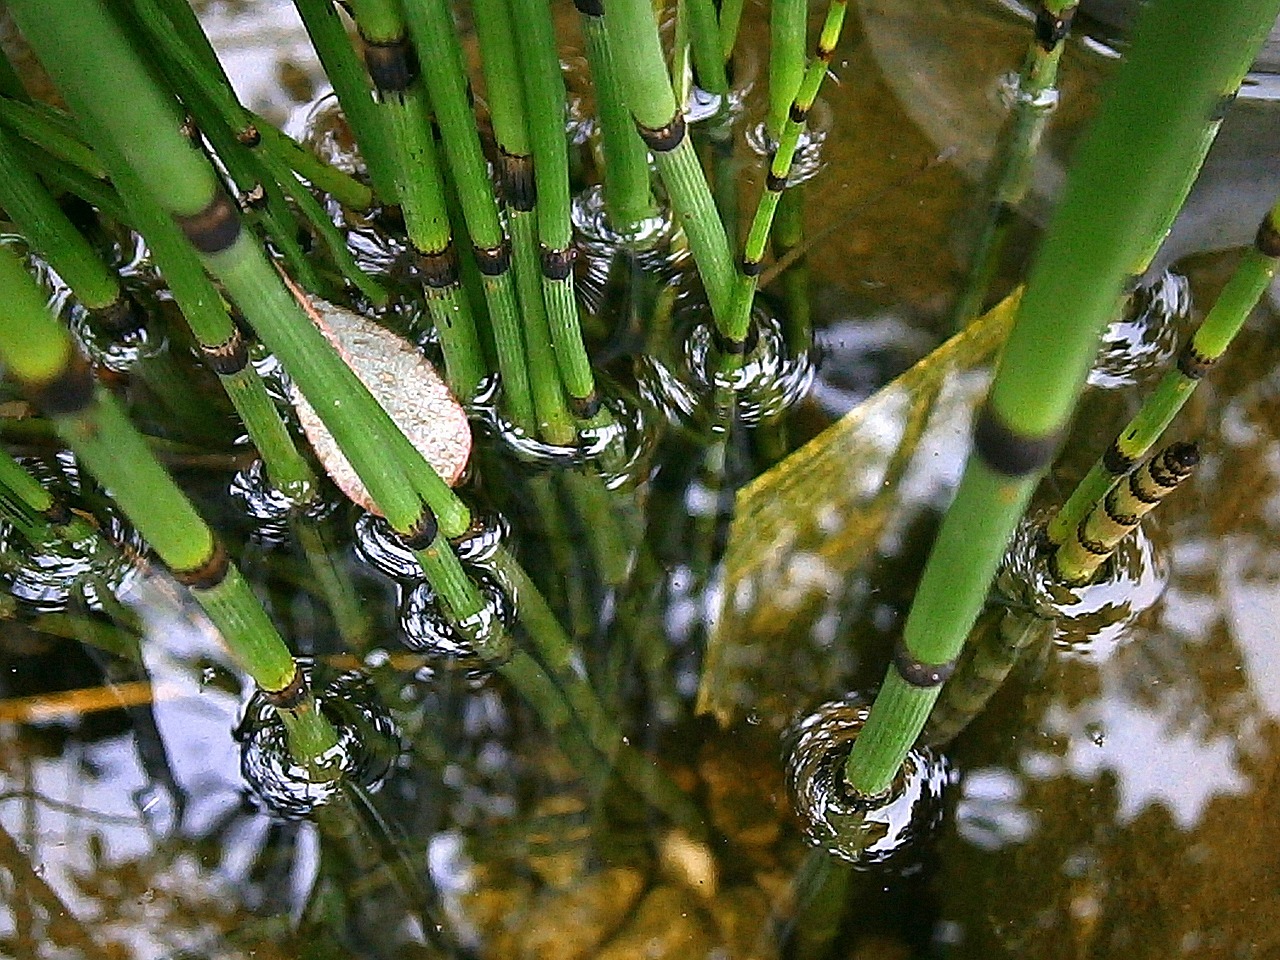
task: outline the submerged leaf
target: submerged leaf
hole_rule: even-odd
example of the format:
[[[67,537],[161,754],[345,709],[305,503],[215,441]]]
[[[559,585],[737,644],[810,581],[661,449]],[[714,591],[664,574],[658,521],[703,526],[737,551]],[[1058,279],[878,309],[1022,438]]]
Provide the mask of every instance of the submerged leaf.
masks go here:
[[[310,296],[303,305],[310,317],[395,423],[444,481],[452,486],[460,479],[471,452],[471,434],[466,414],[437,371],[413,344],[361,315]],[[349,499],[373,513],[382,515],[337,443],[296,386],[292,384],[289,395],[304,430],[326,472]]]
[[[842,690],[858,652],[849,638],[836,635],[850,598],[889,538],[902,531],[921,510],[938,504],[958,481],[968,442],[971,411],[985,393],[988,363],[1010,327],[1016,299],[1011,296],[738,493],[724,562],[723,605],[707,649],[697,707],[727,725],[750,715],[781,728],[798,709]]]

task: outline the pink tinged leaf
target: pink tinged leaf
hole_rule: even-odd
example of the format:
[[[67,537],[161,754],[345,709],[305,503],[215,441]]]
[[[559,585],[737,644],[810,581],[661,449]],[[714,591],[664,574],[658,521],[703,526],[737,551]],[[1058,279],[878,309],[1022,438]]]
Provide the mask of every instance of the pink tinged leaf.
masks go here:
[[[471,434],[466,414],[431,363],[409,342],[363,316],[314,297],[306,297],[304,310],[382,407],[443,480],[451,486],[460,480],[471,451]],[[358,505],[379,516],[383,515],[334,439],[295,384],[290,386],[290,397],[304,431],[324,469],[343,493]]]

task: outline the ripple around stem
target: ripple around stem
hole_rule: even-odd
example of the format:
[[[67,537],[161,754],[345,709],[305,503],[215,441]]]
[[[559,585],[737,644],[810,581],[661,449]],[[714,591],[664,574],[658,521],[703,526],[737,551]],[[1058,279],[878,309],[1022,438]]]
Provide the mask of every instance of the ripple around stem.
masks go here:
[[[255,459],[252,463],[232,476],[227,489],[230,496],[241,504],[247,517],[258,522],[254,525],[252,536],[256,541],[266,544],[279,544],[290,540],[290,520],[295,517],[315,522],[328,517],[348,501],[335,490],[328,497],[324,496],[331,488],[322,487],[316,488],[306,483],[297,491],[282,490],[273,485],[267,475],[262,459]]]
[[[385,519],[365,512],[355,523],[355,546],[358,555],[390,578],[412,585],[422,580],[422,569],[413,553],[392,529]],[[472,512],[472,527],[459,539],[453,542],[455,551],[462,563],[485,568],[502,544],[509,539],[510,529],[506,518],[496,513]]]
[[[716,335],[704,308],[682,341],[680,353],[672,361],[644,355],[637,362],[637,374],[642,395],[674,422],[696,425],[717,420],[716,398],[726,392],[733,396],[735,422],[753,427],[778,417],[807,394],[815,373],[809,350],[792,355],[787,346],[784,331],[779,320],[758,307],[753,313],[756,342],[735,371],[717,370]]]
[[[421,580],[407,592],[400,607],[400,621],[404,646],[437,662],[431,666],[463,670],[471,675],[482,676],[508,660],[513,652],[509,629],[514,620],[514,609],[510,598],[494,575],[473,569],[472,574],[484,604],[477,613],[454,624],[446,615],[431,584]]]
[[[82,594],[90,609],[102,609],[101,587],[106,587],[115,597],[125,593],[140,571],[138,560],[146,551],[145,542],[109,499],[95,497],[91,504],[84,495],[80,477],[72,454],[64,452],[50,458],[19,458],[19,462],[56,500],[79,516],[92,518],[93,530],[73,540],[54,538],[33,546],[9,523],[0,520],[0,586],[38,613],[64,612],[76,596]]]
[[[882,797],[867,797],[852,791],[844,777],[845,763],[870,710],[861,698],[854,697],[826,702],[793,726],[784,739],[788,787],[808,842],[861,869],[893,862],[904,871],[911,867],[902,858],[915,839],[936,827],[941,821],[943,791],[952,779],[946,759],[926,747],[911,750],[887,792]]]
[[[646,479],[659,436],[651,406],[642,400],[637,401],[617,393],[609,381],[602,377],[597,379],[597,388],[602,404],[612,415],[610,423],[596,426],[579,426],[576,443],[563,445],[549,443],[534,436],[510,422],[499,408],[500,384],[496,378],[469,404],[469,413],[489,434],[499,440],[517,461],[536,470],[561,469],[589,466],[600,475],[608,489],[622,489],[637,485]]]
[[[1176,350],[1180,327],[1189,321],[1192,310],[1190,290],[1185,277],[1166,271],[1140,285],[1129,298],[1122,315],[1110,323],[1104,330],[1096,360],[1088,376],[1090,386],[1114,389],[1140,385],[1157,374],[1162,374]]]
[[[390,712],[381,702],[366,676],[354,671],[336,673],[301,657],[298,661],[311,686],[320,710],[333,723],[339,739],[332,756],[340,775],[324,780],[313,779],[305,766],[290,755],[285,725],[262,691],[253,693],[235,733],[241,744],[241,773],[253,794],[268,810],[286,819],[305,819],[338,794],[343,777],[372,791],[379,789],[404,749],[399,732]]]
[[[1052,643],[1063,654],[1090,660],[1105,659],[1129,639],[1134,621],[1157,602],[1167,584],[1167,571],[1143,525],[1122,539],[1114,554],[1102,566],[1092,582],[1076,588],[1058,583],[1051,575],[1041,536],[1044,517],[1033,517],[1020,523],[995,579],[993,591],[1002,602],[1041,618],[1056,621]]]

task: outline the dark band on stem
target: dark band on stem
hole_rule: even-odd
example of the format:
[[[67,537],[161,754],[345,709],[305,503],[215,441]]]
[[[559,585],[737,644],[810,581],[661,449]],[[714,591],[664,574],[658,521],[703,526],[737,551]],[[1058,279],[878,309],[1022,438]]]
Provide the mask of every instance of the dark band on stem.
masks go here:
[[[221,542],[215,539],[209,556],[194,567],[186,569],[172,569],[172,574],[178,582],[194,590],[211,590],[223,582],[230,568],[230,559]]]
[[[751,322],[743,339],[737,340],[725,335],[717,328],[713,331],[713,338],[717,349],[721,354],[733,356],[741,356],[751,353],[759,343],[759,333],[755,324]]]
[[[1260,253],[1270,258],[1280,258],[1280,229],[1275,222],[1273,214],[1269,212],[1261,222],[1255,238],[1255,245]]]
[[[273,708],[289,710],[301,707],[307,696],[308,688],[303,672],[295,663],[294,675],[285,687],[277,691],[262,690],[264,698]]]
[[[806,123],[809,107],[803,105],[797,101],[793,101],[788,112],[788,117],[791,122],[801,125]]]
[[[1085,551],[1095,556],[1104,558],[1110,554],[1114,546],[1089,537],[1086,532],[1088,517],[1077,526],[1076,535],[1077,542]]]
[[[589,17],[602,17],[604,14],[604,7],[601,0],[574,0],[574,6],[581,15]]]
[[[553,249],[541,244],[540,262],[542,273],[545,278],[554,281],[562,281],[569,278],[577,253],[576,248],[570,247],[559,250]]]
[[[945,682],[954,672],[956,665],[956,659],[940,664],[932,664],[923,662],[915,658],[910,652],[900,637],[893,650],[893,664],[900,677],[910,685],[925,689],[938,686]]]
[[[65,504],[55,498],[51,501],[50,506],[43,511],[42,514],[46,521],[55,527],[64,526],[70,523],[72,518],[72,514]]]
[[[1149,472],[1152,480],[1167,493],[1183,481],[1199,463],[1200,456],[1198,447],[1192,443],[1181,442],[1172,444],[1151,461]]]
[[[94,381],[88,360],[77,351],[72,356],[68,363],[50,380],[31,389],[30,396],[35,405],[48,415],[53,417],[70,416],[80,413],[90,406],[94,399]]]
[[[430,548],[437,538],[439,531],[438,522],[434,512],[424,505],[422,509],[422,513],[414,527],[410,530],[400,534],[401,539],[405,546],[413,551],[421,551]]]
[[[505,237],[501,244],[495,247],[485,248],[473,244],[473,256],[478,268],[482,275],[492,277],[502,275],[510,267],[511,259],[511,248],[510,243]]]
[[[597,392],[593,389],[587,396],[583,397],[568,396],[568,404],[572,413],[577,419],[584,420],[592,419],[599,411],[601,406],[601,400]]]
[[[454,286],[459,283],[459,268],[456,250],[451,240],[443,250],[423,253],[418,256],[418,269],[423,283],[433,289],[442,289]]]
[[[237,141],[244,146],[252,149],[258,147],[261,143],[261,134],[255,124],[249,124],[235,133],[235,136]]]
[[[1021,434],[1007,425],[991,408],[989,404],[983,407],[974,430],[974,443],[976,451],[993,471],[1009,477],[1020,477],[1037,471],[1049,463],[1058,445],[1058,434],[1036,437]]]
[[[677,110],[671,120],[664,126],[657,128],[647,127],[637,119],[635,123],[639,135],[648,148],[655,153],[667,153],[679,146],[686,134],[686,123],[682,112]]]
[[[744,255],[741,262],[741,271],[743,275],[749,278],[753,278],[759,276],[763,271],[763,261],[759,259],[752,259]]]
[[[777,176],[771,168],[767,174],[765,184],[766,190],[777,193],[783,191],[787,185],[787,175]]]
[[[209,204],[201,211],[192,215],[175,217],[176,222],[191,244],[202,254],[216,254],[232,246],[239,237],[241,226],[240,216],[234,203],[226,193],[219,189]]]
[[[1113,441],[1104,454],[1102,460],[1104,469],[1114,476],[1121,476],[1129,472],[1137,462],[1137,458],[1123,452],[1120,448],[1117,441]]]
[[[498,167],[498,179],[503,202],[511,209],[522,212],[533,211],[537,198],[536,184],[532,157],[528,155],[516,155],[499,148]]]
[[[1124,512],[1118,501],[1118,494],[1122,491],[1122,487],[1116,487],[1105,497],[1102,505],[1107,517],[1116,525],[1129,529],[1136,527],[1140,519],[1139,514]]]
[[[375,88],[381,94],[402,94],[416,81],[418,74],[418,65],[415,53],[406,36],[385,42],[374,42],[364,38],[366,67]]]
[[[230,376],[239,373],[247,366],[249,358],[245,339],[238,328],[234,328],[232,334],[221,343],[213,345],[201,344],[200,348],[206,362],[213,371],[220,376]]]
[[[1202,379],[1211,370],[1217,359],[1200,353],[1195,347],[1194,340],[1187,343],[1179,355],[1177,363],[1177,370],[1184,376],[1192,380]]]
[[[1046,52],[1050,52],[1068,36],[1076,10],[1075,6],[1066,7],[1057,15],[1042,6],[1036,11],[1035,28],[1035,40]]]

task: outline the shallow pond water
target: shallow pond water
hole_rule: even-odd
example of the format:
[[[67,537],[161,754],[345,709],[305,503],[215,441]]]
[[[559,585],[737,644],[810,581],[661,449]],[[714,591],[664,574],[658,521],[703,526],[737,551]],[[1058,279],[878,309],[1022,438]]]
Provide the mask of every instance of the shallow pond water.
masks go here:
[[[825,702],[878,684],[937,520],[963,461],[968,416],[993,342],[959,365],[931,404],[929,383],[877,395],[839,435],[820,433],[942,341],[976,193],[969,179],[987,115],[965,106],[943,131],[912,83],[925,78],[947,102],[991,102],[1026,40],[1017,12],[992,3],[955,8],[974,34],[949,46],[919,31],[919,5],[868,0],[849,25],[825,92],[832,120],[821,171],[805,189],[815,368],[804,399],[779,422],[723,435],[680,413],[663,370],[671,351],[638,361],[643,338],[616,309],[593,328],[598,361],[625,389],[670,404],[673,426],[651,411],[638,459],[616,476],[554,463],[502,443],[478,417],[478,455],[464,489],[528,568],[581,650],[574,658],[630,749],[654,759],[681,799],[657,804],[550,732],[535,700],[446,647],[413,574],[377,522],[332,491],[314,517],[284,516],[203,375],[188,373],[204,408],[173,410],[160,367],[123,387],[181,482],[218,529],[341,722],[365,731],[357,762],[366,788],[299,790],[270,744],[271,731],[206,621],[167,576],[144,565],[111,572],[127,631],[102,613],[103,581],[58,588],[59,558],[14,573],[16,549],[5,541],[0,629],[0,955],[26,960],[226,960],[286,958],[901,958],[1268,957],[1280,954],[1280,855],[1268,841],[1280,809],[1280,346],[1275,305],[1265,302],[1173,428],[1203,445],[1201,470],[1144,528],[1132,590],[1092,597],[1078,620],[1032,649],[935,770],[942,800],[886,862],[854,871],[806,843],[788,791],[783,743],[793,722]],[[299,130],[322,81],[286,2],[205,3],[201,14],[250,106]],[[1112,437],[1159,373],[1127,361],[1167,349],[1125,350],[1119,328],[1059,463],[1037,498],[1053,504]],[[3,442],[101,517],[104,500],[6,394]],[[1232,252],[1180,260],[1167,299],[1204,311],[1235,261]],[[1087,104],[1108,57],[1077,40],[1065,86]],[[754,197],[760,175],[739,131],[744,196]],[[757,479],[785,453],[821,434],[819,446]],[[1067,111],[1050,149],[1060,156],[1078,119]],[[747,19],[757,40],[766,12],[752,5]],[[676,311],[677,330],[698,323],[697,310]],[[741,127],[758,120],[759,82]],[[1118,627],[1126,601],[1143,609]],[[793,499],[751,499],[760,487]]]

